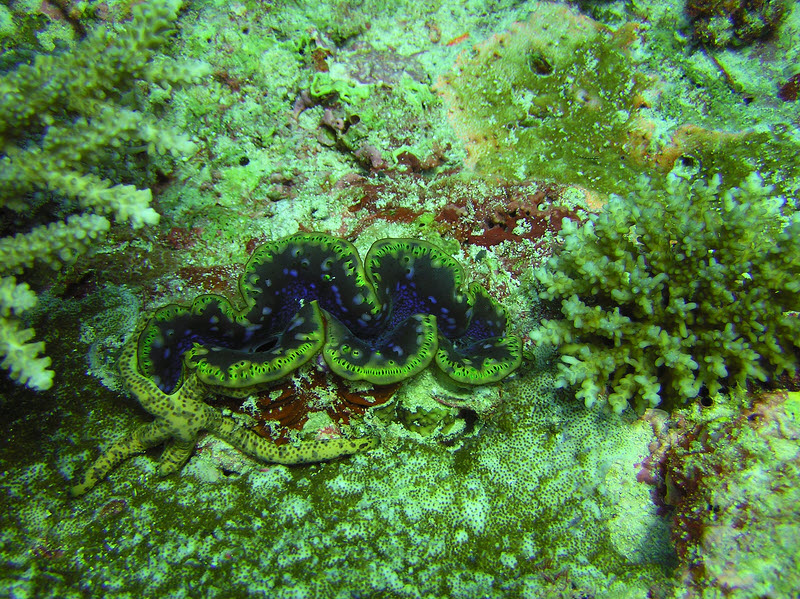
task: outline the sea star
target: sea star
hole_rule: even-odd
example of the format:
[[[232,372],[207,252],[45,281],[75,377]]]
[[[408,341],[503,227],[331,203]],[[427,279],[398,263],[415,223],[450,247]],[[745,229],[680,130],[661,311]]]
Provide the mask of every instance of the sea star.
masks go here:
[[[246,453],[265,462],[284,464],[302,464],[329,460],[374,448],[377,444],[376,438],[340,438],[304,441],[297,445],[277,445],[242,426],[232,419],[224,417],[220,411],[208,405],[204,400],[212,392],[192,373],[177,390],[170,394],[160,390],[152,380],[139,373],[137,366],[137,340],[148,321],[143,321],[121,354],[119,368],[129,390],[155,419],[114,442],[84,474],[81,481],[70,489],[75,498],[88,492],[116,466],[130,457],[162,443],[166,443],[158,468],[158,475],[167,475],[179,470],[188,459],[195,447],[199,433],[205,429]]]

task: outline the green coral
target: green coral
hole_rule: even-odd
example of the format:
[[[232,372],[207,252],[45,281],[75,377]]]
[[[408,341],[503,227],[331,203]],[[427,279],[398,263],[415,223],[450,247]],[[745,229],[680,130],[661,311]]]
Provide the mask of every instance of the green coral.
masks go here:
[[[73,262],[111,228],[106,214],[135,228],[157,223],[160,215],[150,207],[151,190],[112,181],[120,177],[119,166],[128,164],[127,154],[145,151],[155,158],[168,152],[177,157],[194,153],[195,147],[187,136],[161,125],[155,116],[140,109],[141,91],[157,85],[168,86],[192,81],[209,70],[206,64],[159,60],[156,51],[170,35],[181,2],[173,0],[169,2],[138,4],[131,9],[132,21],[116,29],[97,27],[70,50],[38,55],[0,77],[0,207],[18,214],[16,227],[24,230],[0,239],[0,274],[19,274],[39,261],[56,269]],[[4,318],[2,324],[4,366],[10,370],[13,377],[39,390],[50,387],[53,372],[46,370],[46,358],[34,358],[44,348],[42,343],[29,344],[32,332]],[[41,205],[54,197],[57,201],[56,214],[82,211],[63,220],[38,225],[39,213],[52,213]],[[36,364],[40,375],[29,375]],[[11,349],[26,346],[24,354]]]
[[[321,98],[335,94],[344,102],[350,104],[363,102],[371,95],[371,86],[359,84],[345,79],[338,79],[333,77],[327,72],[316,72],[311,80],[309,88],[309,93],[315,98]]]
[[[626,198],[614,197],[600,214],[593,215],[582,226],[566,219],[560,235],[564,246],[533,274],[541,285],[540,298],[559,301],[564,320],[543,320],[543,327],[532,334],[535,340],[561,345],[560,386],[580,385],[576,396],[590,405],[603,400],[620,413],[630,401],[639,411],[667,399],[680,402],[697,396],[704,387],[713,395],[727,385],[743,385],[749,380],[763,381],[774,374],[795,370],[794,350],[797,346],[800,320],[788,311],[800,311],[800,215],[784,215],[784,198],[774,196],[754,173],[737,188],[722,190],[720,177],[692,184],[673,175],[662,190],[640,181],[640,189]]]
[[[25,311],[36,305],[37,297],[25,283],[17,284],[15,277],[1,277],[0,282],[0,354],[3,358],[0,367],[8,369],[12,378],[32,388],[44,390],[51,387],[54,374],[49,368],[51,361],[49,357],[38,357],[44,350],[44,342],[30,342],[34,335],[33,329],[25,328],[19,316]]]

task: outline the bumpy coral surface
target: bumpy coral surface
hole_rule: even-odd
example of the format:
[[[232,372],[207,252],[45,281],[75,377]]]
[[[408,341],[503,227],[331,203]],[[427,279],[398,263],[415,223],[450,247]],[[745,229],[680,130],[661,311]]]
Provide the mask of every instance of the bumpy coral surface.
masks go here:
[[[398,423],[385,427],[380,447],[348,459],[301,467],[259,464],[208,438],[180,476],[157,479],[149,457],[135,458],[126,471],[66,508],[80,515],[61,517],[63,497],[53,492],[33,504],[23,498],[32,481],[41,475],[26,468],[4,483],[15,490],[1,500],[26,523],[2,539],[4,548],[20,548],[30,534],[42,568],[82,572],[91,564],[85,578],[57,580],[57,589],[82,588],[105,579],[115,581],[115,587],[167,594],[200,576],[213,597],[270,595],[281,598],[353,595],[399,597],[569,597],[575,589],[595,597],[646,597],[649,589],[665,590],[674,561],[667,523],[650,500],[648,488],[636,482],[634,465],[646,453],[650,430],[645,423],[559,399],[545,361],[507,384],[507,399],[495,415],[451,443],[402,435]],[[35,588],[42,573],[30,581],[11,582],[19,590]],[[309,575],[311,571],[325,571],[327,576]],[[153,566],[135,568],[143,560]]]
[[[535,338],[561,346],[560,385],[579,385],[577,395],[589,405],[605,400],[619,413],[631,402],[639,410],[657,405],[665,398],[679,403],[695,397],[704,389],[713,396],[725,386],[743,385],[749,380],[765,380],[774,373],[795,370],[793,351],[798,344],[800,321],[791,311],[800,310],[800,215],[783,215],[784,198],[772,196],[755,174],[736,188],[722,190],[719,176],[707,184],[670,177],[665,190],[654,189],[643,182],[642,188],[625,199],[617,197],[582,226],[566,220],[562,229],[563,247],[534,273],[541,286],[540,297],[557,301],[564,319],[544,321]]]

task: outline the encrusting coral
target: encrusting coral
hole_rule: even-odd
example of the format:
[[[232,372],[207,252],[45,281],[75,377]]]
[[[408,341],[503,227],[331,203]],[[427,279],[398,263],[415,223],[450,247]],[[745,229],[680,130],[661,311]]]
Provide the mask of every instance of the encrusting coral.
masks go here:
[[[131,8],[132,21],[114,31],[100,26],[71,49],[58,53],[37,55],[34,60],[0,76],[0,199],[0,208],[18,214],[34,212],[42,198],[56,198],[61,205],[55,212],[72,210],[76,204],[84,212],[0,239],[0,274],[18,274],[38,260],[54,268],[73,261],[111,228],[106,214],[135,228],[158,223],[159,215],[150,207],[151,191],[126,184],[115,184],[104,175],[113,176],[113,164],[124,163],[123,153],[145,150],[153,156],[169,152],[176,157],[194,154],[195,146],[185,135],[169,130],[136,106],[137,89],[141,83],[169,85],[189,83],[209,70],[206,64],[156,60],[156,49],[166,41],[180,5],[180,1],[141,3]],[[7,275],[1,279],[4,290],[16,285],[15,295],[31,294],[34,300],[25,303],[25,309],[9,301],[7,292],[0,296],[3,366],[11,370],[11,376],[35,389],[48,389],[53,381],[47,358],[36,358],[43,350],[43,343],[30,343],[31,329],[20,329],[19,313],[35,304],[35,297],[26,285]]]
[[[673,539],[680,559],[679,574],[683,591],[676,598],[723,596],[732,599],[755,597],[797,597],[800,592],[800,577],[785,574],[800,569],[800,463],[800,392],[773,391],[757,395],[748,406],[715,406],[668,446],[664,470],[664,502],[674,507]]]
[[[303,365],[319,352],[331,371],[346,379],[388,384],[412,377],[433,362],[457,384],[495,383],[514,371],[521,363],[521,339],[506,332],[507,314],[477,282],[464,288],[462,268],[454,259],[427,242],[410,239],[387,239],[374,242],[363,263],[355,247],[347,241],[319,233],[293,235],[255,249],[238,283],[244,306],[238,311],[226,297],[202,294],[189,306],[172,304],[157,310],[143,323],[125,349],[119,366],[127,386],[155,420],[116,442],[96,462],[72,490],[74,496],[87,492],[121,461],[152,446],[168,442],[161,461],[160,474],[177,471],[190,456],[199,431],[210,430],[247,453],[268,462],[301,463],[330,459],[374,446],[374,440],[368,438],[302,442],[298,447],[278,446],[235,423],[202,401],[213,392],[239,398],[266,388]]]
[[[712,397],[726,385],[743,385],[749,380],[766,381],[771,375],[795,370],[794,351],[800,340],[800,294],[800,214],[784,215],[784,198],[774,196],[755,173],[738,186],[723,191],[719,175],[707,183],[691,183],[671,174],[664,190],[653,189],[645,179],[628,198],[614,197],[605,208],[582,225],[565,219],[560,235],[564,246],[533,274],[542,286],[538,297],[559,302],[563,320],[543,320],[543,327],[532,333],[533,339],[558,345],[562,356],[559,385],[580,385],[576,395],[588,405],[604,400],[619,413],[631,402],[639,412],[666,399],[678,403],[697,396],[704,387]]]

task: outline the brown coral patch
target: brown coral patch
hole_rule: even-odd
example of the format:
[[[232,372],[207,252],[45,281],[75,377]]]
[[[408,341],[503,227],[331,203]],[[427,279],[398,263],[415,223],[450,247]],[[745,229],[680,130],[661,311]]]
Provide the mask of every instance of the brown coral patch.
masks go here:
[[[580,219],[575,209],[568,207],[563,197],[569,187],[553,183],[532,181],[516,182],[500,179],[465,181],[455,177],[444,177],[420,189],[420,208],[409,206],[408,199],[391,179],[378,182],[365,178],[350,179],[347,188],[357,197],[347,210],[358,218],[337,233],[354,240],[367,228],[378,221],[409,224],[418,223],[421,216],[427,214],[433,217],[431,225],[444,237],[454,239],[463,245],[470,244],[488,248],[507,242],[531,241],[538,245],[545,245],[544,236],[559,232],[563,218]],[[600,209],[604,202],[600,197],[586,192],[586,204],[591,209]],[[428,199],[437,199],[438,207],[432,210],[421,209]],[[410,173],[412,179],[421,178],[415,173]]]
[[[732,493],[738,473],[752,466],[753,461],[765,459],[765,454],[752,453],[754,447],[792,446],[800,436],[796,420],[789,405],[789,392],[780,390],[761,394],[739,415],[729,421],[713,420],[678,428],[667,441],[666,452],[658,454],[663,460],[666,503],[674,508],[673,537],[686,584],[691,587],[708,583],[707,561],[712,563],[714,571],[719,572],[727,557],[713,549],[719,535],[728,540],[739,537],[738,531],[748,526],[748,519],[757,519],[759,514],[772,518],[777,512],[755,502],[750,506],[747,493]],[[774,494],[781,494],[782,477],[780,473],[786,466],[776,454],[766,458],[774,462],[764,465]],[[738,585],[735,568],[726,577],[734,586]]]
[[[797,73],[789,78],[779,89],[777,94],[780,99],[786,102],[792,101],[796,101],[798,96],[798,92],[800,92],[800,73]]]
[[[465,198],[460,198],[444,207],[436,216],[435,221],[447,226],[447,232],[459,241],[488,248],[507,241],[518,242],[525,240],[537,242],[547,233],[556,233],[560,230],[562,218],[578,218],[570,208],[557,204],[566,187],[553,184],[536,185],[507,183],[498,187],[496,194],[478,202],[469,201]],[[474,226],[480,222],[480,230]]]
[[[220,265],[211,267],[189,266],[180,267],[177,272],[178,276],[193,290],[199,290],[203,293],[214,293],[234,297],[237,291],[236,287],[241,266],[225,265]]]

